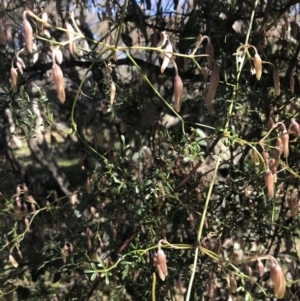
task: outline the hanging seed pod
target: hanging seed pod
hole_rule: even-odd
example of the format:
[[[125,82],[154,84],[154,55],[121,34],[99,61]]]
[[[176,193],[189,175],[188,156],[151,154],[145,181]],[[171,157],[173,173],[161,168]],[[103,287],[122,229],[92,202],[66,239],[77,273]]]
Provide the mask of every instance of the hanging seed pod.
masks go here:
[[[18,62],[16,62],[16,65],[20,73],[23,74],[23,69],[20,63]]]
[[[290,208],[290,213],[294,221],[297,218],[298,214],[298,208],[299,204],[298,206],[299,200],[298,202],[298,197],[291,196],[288,200],[289,210]]]
[[[284,129],[283,133],[280,138],[282,143],[284,157],[285,155],[286,159],[289,155],[289,135],[286,129]]]
[[[276,183],[277,181],[277,168],[278,166],[276,164],[276,160],[273,158],[271,158],[269,162],[269,168],[272,173],[273,177],[273,182]]]
[[[55,51],[54,55],[55,57],[55,61],[59,64],[61,64],[63,60],[63,55],[61,50],[60,49],[56,49],[53,51]]]
[[[280,79],[279,72],[276,70],[274,70],[273,73],[273,78],[275,93],[276,96],[279,96],[280,94]]]
[[[55,62],[52,67],[53,77],[55,82],[57,93],[58,98],[62,104],[63,103],[65,102],[65,96],[64,83],[63,74],[61,68]]]
[[[68,46],[69,48],[69,50],[72,56],[74,56],[76,55],[76,51],[74,39],[75,35],[74,33],[74,29],[72,25],[68,22],[65,23],[65,28],[69,31],[67,32],[66,33],[66,37],[69,42]]]
[[[260,161],[257,153],[257,150],[253,148],[251,148],[251,155],[254,165],[256,166],[260,165]]]
[[[18,56],[16,58],[18,63],[20,63],[20,64],[24,70],[25,68],[26,70],[26,66],[23,60],[23,59]]]
[[[175,110],[179,113],[181,108],[182,101],[183,89],[183,83],[180,76],[178,75],[176,75],[174,79],[174,106]]]
[[[11,88],[12,87],[13,92],[16,93],[18,89],[17,85],[18,75],[18,74],[15,68],[12,67],[10,70]]]
[[[274,196],[274,181],[272,171],[271,173],[270,169],[267,169],[264,174],[264,178],[268,193],[268,196],[271,198],[275,197]]]
[[[270,116],[268,119],[267,127],[268,131],[272,129],[274,125],[274,122],[272,117]]]
[[[165,278],[168,274],[166,261],[166,257],[164,251],[161,249],[159,249],[155,257],[155,262],[159,276],[163,282],[165,279]]]
[[[300,135],[300,128],[299,124],[294,120],[296,119],[291,119],[291,126],[290,126],[293,130],[293,131],[297,137],[298,136]]]
[[[284,274],[281,268],[278,264],[273,263],[270,269],[271,277],[272,281],[274,285],[274,294],[277,299],[281,299],[284,297],[286,288],[286,282]]]
[[[115,82],[111,82],[110,89],[110,105],[112,106],[114,104],[115,100],[116,91],[116,87],[114,83]]]
[[[257,261],[256,267],[259,277],[262,277],[264,273],[264,265],[259,258]]]
[[[212,69],[212,65],[214,54],[214,48],[210,41],[207,42],[209,43],[207,43],[205,51],[208,56],[207,57],[208,68],[211,69]]]
[[[26,18],[26,11],[24,11],[23,14],[23,22],[22,24],[23,32],[25,39],[27,49],[29,53],[32,53],[33,51],[33,31],[32,27],[30,23]]]
[[[295,85],[294,74],[292,74],[290,78],[289,85],[290,85],[290,89],[291,93],[295,94],[294,93],[294,89]]]
[[[278,147],[278,151],[280,154],[280,155],[279,158],[283,152],[283,146],[282,141],[280,137],[278,137],[276,143],[277,149]]]
[[[12,267],[17,268],[19,264],[18,263],[15,259],[12,254],[9,254],[9,262],[14,266]]]
[[[217,88],[219,84],[220,77],[219,76],[219,70],[215,67],[212,72],[210,78],[210,90],[214,91],[214,95],[216,92]]]
[[[254,65],[256,73],[256,76],[257,80],[260,80],[262,75],[262,62],[261,58],[257,52],[254,56]]]
[[[235,278],[232,276],[231,276],[229,281],[230,285],[230,289],[231,293],[235,293],[237,288],[237,284]]]
[[[169,42],[165,49],[166,52],[165,52],[163,60],[161,67],[161,73],[163,73],[165,69],[168,65],[172,57],[173,48],[171,42],[170,44],[170,40]]]

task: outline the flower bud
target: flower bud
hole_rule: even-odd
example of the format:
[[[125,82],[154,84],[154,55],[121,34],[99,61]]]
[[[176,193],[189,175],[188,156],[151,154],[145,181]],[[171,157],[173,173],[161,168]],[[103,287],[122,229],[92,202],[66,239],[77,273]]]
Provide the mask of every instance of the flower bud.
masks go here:
[[[13,92],[15,92],[16,93],[18,89],[17,84],[18,74],[15,68],[12,67],[10,70],[11,88],[12,87]]]
[[[276,96],[279,96],[280,94],[280,79],[279,72],[276,70],[274,70],[273,73],[273,78],[275,93]]]
[[[299,136],[300,134],[300,128],[299,124],[294,120],[296,119],[291,119],[291,127],[296,136]]]
[[[277,299],[281,299],[284,297],[286,288],[286,282],[284,274],[281,268],[278,264],[275,264],[273,263],[270,269],[271,277],[272,280],[274,285],[274,294]]]
[[[262,61],[260,55],[256,53],[254,56],[254,65],[256,73],[256,76],[257,80],[260,80],[262,75]]]
[[[171,43],[169,42],[165,49],[166,52],[165,52],[163,60],[161,67],[161,73],[163,73],[165,69],[168,65],[172,57],[173,48]]]
[[[214,50],[213,46],[210,41],[209,41],[206,46],[206,47],[205,51],[208,56],[207,57],[208,68],[211,69],[212,67],[212,63],[214,55]]]
[[[183,83],[180,77],[181,76],[176,75],[174,79],[174,106],[175,110],[179,113],[181,108],[182,101],[183,89]]]
[[[294,78],[294,74],[292,74],[290,78],[289,85],[290,85],[290,89],[291,93],[294,93],[295,82]]]
[[[31,53],[33,52],[33,31],[32,27],[30,23],[26,18],[26,14],[24,14],[24,19],[22,25],[24,35],[27,48],[28,52]]]
[[[275,197],[274,196],[274,181],[272,171],[271,173],[270,169],[268,169],[265,171],[264,178],[267,189],[269,198],[270,197],[271,198]]]

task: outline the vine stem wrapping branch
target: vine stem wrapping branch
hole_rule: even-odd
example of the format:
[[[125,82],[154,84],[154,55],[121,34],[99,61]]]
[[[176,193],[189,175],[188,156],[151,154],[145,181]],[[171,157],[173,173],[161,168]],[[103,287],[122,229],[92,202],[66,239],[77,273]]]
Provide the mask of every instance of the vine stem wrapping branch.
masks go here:
[[[191,292],[196,271],[199,254],[199,249],[198,245],[200,244],[201,239],[205,220],[210,199],[212,192],[213,187],[221,160],[221,155],[224,145],[224,141],[227,137],[223,135],[221,147],[218,155],[212,179],[211,184],[210,184],[203,211],[197,237],[197,246],[195,250],[194,261],[187,292],[186,297],[186,301],[190,301]],[[245,62],[246,52],[244,52],[241,62],[236,61],[237,63],[237,70],[236,83],[233,91],[232,100],[228,110],[228,114],[226,123],[224,129],[224,133],[226,134],[229,128],[230,118],[233,109],[234,99],[236,99],[239,83],[239,79]],[[246,36],[245,45],[247,45],[249,40],[250,34],[252,27],[255,14],[255,10],[257,6],[259,1],[255,0],[250,20],[249,28]]]

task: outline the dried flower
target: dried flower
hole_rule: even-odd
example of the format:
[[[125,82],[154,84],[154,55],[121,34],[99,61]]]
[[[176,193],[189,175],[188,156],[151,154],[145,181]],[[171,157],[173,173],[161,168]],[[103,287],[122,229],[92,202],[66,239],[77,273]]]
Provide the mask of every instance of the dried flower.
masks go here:
[[[256,73],[256,77],[258,81],[259,80],[261,79],[262,71],[262,62],[261,58],[257,52],[254,56],[254,65]]]
[[[160,240],[158,244],[158,250],[157,254],[155,254],[154,258],[154,262],[156,266],[159,276],[163,282],[165,279],[165,278],[168,274],[166,261],[166,257],[164,252],[161,248],[161,242],[164,240]]]
[[[178,75],[176,75],[174,79],[174,107],[177,112],[180,112],[182,102],[183,88],[183,83],[180,76]]]
[[[17,84],[18,74],[15,68],[12,67],[10,70],[11,88],[12,87],[13,92],[15,92],[16,93],[18,89]]]
[[[22,26],[24,35],[27,48],[28,52],[31,53],[33,52],[33,31],[32,27],[30,23],[26,18],[26,11],[24,11],[23,14],[23,21]]]
[[[279,96],[280,94],[280,79],[279,72],[276,70],[274,70],[273,73],[273,78],[275,93],[276,96]]]
[[[269,168],[267,169],[266,170],[264,176],[265,183],[267,188],[268,194],[269,197],[272,198],[274,197],[274,182],[273,175]]]
[[[274,294],[277,299],[280,299],[284,297],[286,288],[286,282],[284,274],[281,268],[278,264],[272,263],[270,270],[271,276],[274,286]]]
[[[56,85],[57,95],[61,103],[64,103],[65,101],[65,96],[64,83],[63,74],[61,68],[55,62],[52,67],[53,77]]]
[[[168,65],[172,57],[173,48],[171,43],[169,42],[171,41],[169,41],[165,49],[166,52],[165,52],[163,60],[161,67],[161,73],[163,73],[165,69]]]
[[[207,42],[209,43],[207,43],[205,51],[208,56],[207,57],[208,68],[210,69],[212,68],[212,64],[214,55],[214,48],[210,41]]]

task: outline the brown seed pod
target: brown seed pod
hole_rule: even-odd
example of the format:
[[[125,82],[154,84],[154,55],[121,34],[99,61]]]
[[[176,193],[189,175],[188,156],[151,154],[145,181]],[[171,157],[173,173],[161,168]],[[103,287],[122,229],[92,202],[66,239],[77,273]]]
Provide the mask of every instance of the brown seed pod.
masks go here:
[[[294,74],[292,74],[290,78],[289,85],[290,85],[290,89],[291,93],[295,94],[294,93],[294,89],[295,85]]]
[[[29,53],[32,53],[33,51],[33,31],[32,27],[30,23],[26,18],[26,10],[23,14],[23,22],[22,24],[23,32],[25,39],[27,49]]]
[[[256,72],[256,76],[257,80],[260,80],[262,75],[262,62],[261,58],[257,52],[254,56],[254,67]]]
[[[284,297],[286,288],[286,282],[284,274],[281,268],[278,264],[273,263],[270,269],[271,277],[272,281],[274,285],[274,294],[277,299],[281,299]]]
[[[268,193],[268,196],[271,198],[275,197],[274,196],[274,181],[272,171],[271,173],[270,169],[267,169],[264,174],[264,178]]]
[[[176,75],[174,79],[174,106],[175,110],[179,113],[181,108],[182,101],[183,89],[183,83],[180,76],[178,75]]]
[[[163,73],[165,69],[168,65],[172,57],[173,48],[171,43],[169,42],[165,49],[166,52],[165,52],[163,60],[161,67],[161,73]]]
[[[76,54],[76,49],[74,40],[75,34],[74,34],[75,32],[73,26],[68,22],[66,22],[65,24],[65,28],[69,31],[66,32],[66,37],[69,42],[68,46],[69,48],[69,50],[72,56],[75,56]]]
[[[11,88],[12,87],[13,92],[16,93],[18,89],[17,85],[18,75],[18,74],[15,68],[12,67],[10,70]]]
[[[284,129],[283,133],[280,137],[282,144],[283,149],[283,153],[286,158],[289,156],[289,135],[286,129]]]
[[[205,51],[208,56],[207,57],[208,68],[210,69],[212,68],[212,64],[214,55],[214,48],[210,41],[209,41],[206,46],[206,47]]]
[[[56,85],[57,95],[61,103],[64,103],[65,101],[65,96],[64,83],[63,74],[61,68],[55,62],[52,67],[53,77]]]
[[[273,78],[275,93],[276,96],[279,96],[280,94],[280,79],[279,72],[276,70],[274,70],[273,73]]]

